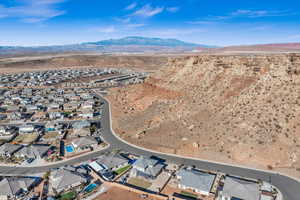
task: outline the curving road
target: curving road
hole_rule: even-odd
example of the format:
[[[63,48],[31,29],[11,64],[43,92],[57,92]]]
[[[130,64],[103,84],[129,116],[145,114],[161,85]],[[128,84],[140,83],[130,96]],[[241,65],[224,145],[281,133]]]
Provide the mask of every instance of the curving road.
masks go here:
[[[96,94],[100,98],[104,101],[104,107],[101,121],[103,129],[102,138],[111,145],[106,149],[85,155],[69,160],[63,161],[58,163],[40,166],[22,167],[14,167],[0,166],[0,174],[20,175],[44,172],[52,168],[56,168],[68,164],[73,164],[82,162],[110,151],[114,149],[119,149],[143,156],[155,156],[178,164],[182,164],[190,166],[195,166],[201,169],[211,171],[219,171],[228,174],[262,180],[272,183],[275,186],[281,191],[285,200],[300,200],[300,182],[293,178],[277,173],[270,171],[266,171],[260,170],[220,163],[193,158],[185,157],[181,157],[177,155],[167,154],[157,152],[139,147],[128,143],[117,136],[112,129],[111,122],[110,104],[107,100]]]

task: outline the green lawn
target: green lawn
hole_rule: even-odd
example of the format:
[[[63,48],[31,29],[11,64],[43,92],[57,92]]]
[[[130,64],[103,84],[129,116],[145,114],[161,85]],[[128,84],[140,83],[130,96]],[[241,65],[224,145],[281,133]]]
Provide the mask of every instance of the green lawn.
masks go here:
[[[72,114],[72,112],[63,112],[63,114],[68,116]]]
[[[72,200],[76,198],[76,193],[72,191],[71,192],[65,193],[60,196],[59,200]]]
[[[123,173],[132,167],[130,166],[132,165],[128,165],[122,168],[120,168],[114,171],[117,175],[119,175]]]
[[[148,188],[152,185],[150,182],[137,178],[130,178],[128,181],[129,184],[133,185],[138,187],[147,189]]]
[[[193,198],[197,199],[198,197],[198,195],[188,192],[184,191],[181,191],[181,195]]]

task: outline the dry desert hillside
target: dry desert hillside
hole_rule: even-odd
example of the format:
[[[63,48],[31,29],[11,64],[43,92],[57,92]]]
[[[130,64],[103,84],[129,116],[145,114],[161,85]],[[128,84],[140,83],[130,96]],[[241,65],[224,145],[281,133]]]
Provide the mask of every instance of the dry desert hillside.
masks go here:
[[[137,70],[143,70],[147,71],[156,70],[160,66],[167,62],[167,56],[151,55],[97,55],[81,54],[77,55],[69,54],[58,54],[56,55],[48,55],[20,57],[4,58],[0,58],[0,73],[8,73],[23,72],[37,70],[62,69],[71,68],[94,67],[98,67],[102,68],[107,67],[112,67],[116,68],[120,67],[131,68]]]
[[[205,55],[170,58],[167,64],[162,67],[157,71],[142,85],[135,85],[124,88],[113,89],[109,98],[113,104],[114,128],[124,139],[141,146],[161,151],[223,162],[243,164],[248,166],[281,171],[300,178],[300,54],[281,54],[279,55],[252,55],[247,56]]]

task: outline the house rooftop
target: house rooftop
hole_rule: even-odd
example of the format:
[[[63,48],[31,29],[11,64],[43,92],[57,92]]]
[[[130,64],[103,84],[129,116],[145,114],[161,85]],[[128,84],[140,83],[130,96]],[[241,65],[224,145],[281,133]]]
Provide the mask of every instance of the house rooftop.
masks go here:
[[[100,156],[97,160],[97,162],[103,165],[109,169],[121,165],[125,163],[128,163],[128,160],[127,159],[122,157],[119,154],[115,155],[111,154],[109,155],[104,155]]]
[[[0,196],[9,196],[11,197],[17,195],[20,191],[25,190],[27,190],[39,179],[37,178],[21,177],[23,178],[5,178],[0,181]]]
[[[216,175],[211,174],[194,169],[181,169],[177,174],[180,180],[180,184],[186,187],[193,188],[194,188],[201,191],[210,192],[211,189],[215,179]]]
[[[51,173],[51,178],[50,176],[52,187],[58,191],[61,191],[75,184],[83,182],[86,182],[87,178],[82,174],[75,171],[71,170],[68,168],[58,168],[60,169],[53,170]]]
[[[242,179],[234,177],[228,176],[225,178],[224,185],[224,186],[222,194],[229,195],[227,196],[238,198],[245,200],[258,200],[260,199],[259,184],[255,182]]]
[[[16,151],[15,155],[19,156],[23,155],[29,158],[42,158],[47,152],[51,147],[50,145],[34,144],[33,145],[27,146],[25,146],[17,152]]]
[[[78,146],[79,148],[82,147],[93,145],[98,144],[98,142],[94,137],[90,136],[87,136],[83,137],[77,138],[72,141],[73,146],[77,148]]]
[[[21,148],[21,145],[8,143],[6,143],[0,146],[0,152],[1,154],[5,153],[9,153],[10,154],[16,151]]]
[[[143,171],[143,173],[147,174],[154,177],[158,175],[158,174],[165,165],[154,159],[150,158],[141,157],[132,165],[134,170],[139,170]]]
[[[71,126],[75,129],[77,129],[89,127],[91,126],[91,123],[88,121],[78,121],[80,122],[76,122]]]

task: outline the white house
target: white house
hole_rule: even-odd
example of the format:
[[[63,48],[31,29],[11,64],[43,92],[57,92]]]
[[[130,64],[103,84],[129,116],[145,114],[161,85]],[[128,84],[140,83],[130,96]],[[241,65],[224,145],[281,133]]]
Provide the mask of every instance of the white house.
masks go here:
[[[32,133],[34,130],[34,126],[32,125],[23,125],[19,127],[19,132],[20,134],[27,133]]]

